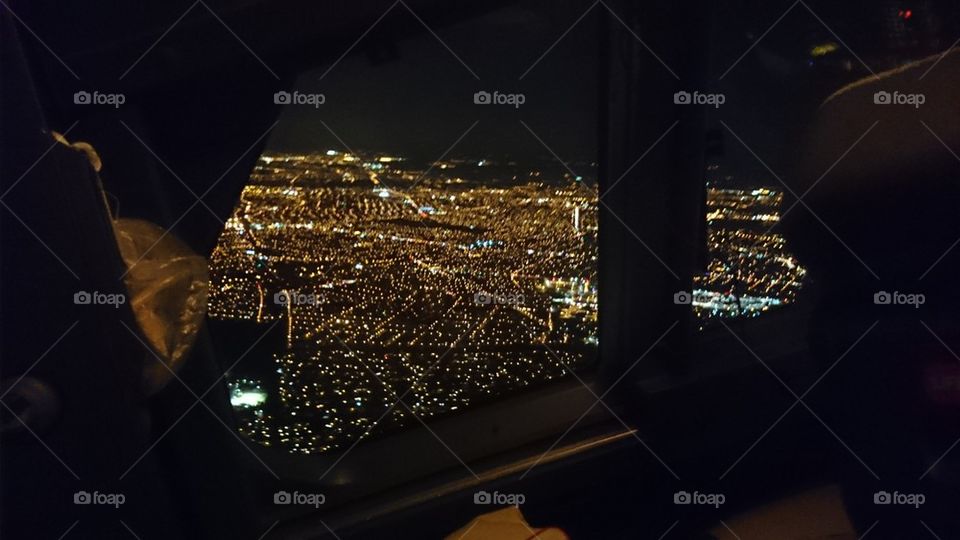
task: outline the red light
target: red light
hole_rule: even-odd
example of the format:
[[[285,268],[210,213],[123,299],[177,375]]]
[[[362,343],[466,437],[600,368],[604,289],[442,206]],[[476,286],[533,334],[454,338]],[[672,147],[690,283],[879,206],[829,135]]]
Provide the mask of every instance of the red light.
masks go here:
[[[906,9],[908,10],[901,10],[898,12],[898,16],[903,19],[908,20],[913,17],[911,16],[913,15],[912,10]]]

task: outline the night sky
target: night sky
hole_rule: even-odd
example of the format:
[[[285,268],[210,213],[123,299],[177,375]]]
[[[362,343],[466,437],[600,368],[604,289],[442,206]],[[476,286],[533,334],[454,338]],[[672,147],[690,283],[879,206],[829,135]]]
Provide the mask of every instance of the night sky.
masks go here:
[[[436,29],[438,36],[464,61],[469,70],[430,33],[421,33],[399,41],[395,50],[369,54],[363,41],[324,77],[329,65],[302,74],[295,88],[302,92],[324,93],[327,102],[316,109],[306,106],[286,107],[269,145],[274,150],[310,151],[331,148],[391,152],[425,160],[436,160],[477,121],[477,125],[449,152],[448,157],[514,158],[521,160],[554,158],[520,122],[524,122],[565,161],[597,159],[597,9],[583,19],[520,81],[521,75],[582,15],[584,8],[541,10],[524,5],[501,9],[453,26]],[[509,105],[474,105],[473,96],[478,90],[525,94],[525,102],[519,109]],[[421,23],[399,6],[381,22],[417,26]],[[342,145],[324,123],[343,141]]]

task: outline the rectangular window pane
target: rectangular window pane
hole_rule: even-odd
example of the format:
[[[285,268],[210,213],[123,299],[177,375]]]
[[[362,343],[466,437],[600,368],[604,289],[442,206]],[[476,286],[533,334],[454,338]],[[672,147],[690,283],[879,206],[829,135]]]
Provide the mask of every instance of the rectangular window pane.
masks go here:
[[[595,49],[582,43],[595,41],[595,23],[586,20],[541,63],[536,59],[582,12],[582,6],[560,18],[523,5],[496,11],[457,26],[376,46],[373,53],[348,55],[340,63],[303,74],[294,89],[276,94],[284,108],[267,152],[262,155],[213,253],[210,317],[220,329],[218,339],[250,346],[267,334],[228,375],[244,433],[260,443],[299,453],[323,453],[418,423],[465,410],[518,391],[548,384],[594,365],[597,354],[597,205]],[[420,24],[400,8],[384,19],[385,30],[400,22]],[[583,79],[558,86],[574,69]]]

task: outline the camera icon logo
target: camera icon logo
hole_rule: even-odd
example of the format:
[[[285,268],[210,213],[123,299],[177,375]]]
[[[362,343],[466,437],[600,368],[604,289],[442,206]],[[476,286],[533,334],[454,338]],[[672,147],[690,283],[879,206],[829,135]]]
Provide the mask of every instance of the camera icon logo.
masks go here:
[[[87,305],[91,304],[92,300],[92,296],[89,292],[83,291],[78,291],[73,297],[74,304],[81,305]]]
[[[687,291],[679,291],[674,294],[673,299],[674,303],[678,305],[690,305],[693,299],[691,293]]]
[[[681,505],[688,505],[692,503],[692,498],[690,493],[685,491],[679,491],[673,494],[673,498],[674,504]]]
[[[286,105],[292,103],[292,97],[290,93],[286,91],[279,91],[274,94],[274,103],[280,105]]]
[[[479,91],[473,94],[474,104],[484,105],[492,103],[492,98],[490,93],[486,91]]]
[[[885,291],[880,291],[874,294],[874,304],[879,305],[888,305],[892,303],[892,295]]]
[[[892,503],[892,498],[890,493],[885,491],[879,491],[874,494],[873,498],[874,504],[883,505],[888,505]]]
[[[490,504],[492,500],[491,493],[484,491],[479,491],[474,494],[474,504]]]
[[[292,497],[290,493],[285,491],[279,491],[273,494],[275,495],[273,496],[274,504],[283,505],[287,505],[292,503]]]
[[[290,304],[290,297],[289,293],[285,291],[281,291],[274,294],[274,303],[281,306],[285,307]]]
[[[674,94],[674,103],[678,105],[687,105],[692,103],[692,97],[690,93],[686,91],[679,91]]]
[[[890,93],[886,91],[879,91],[874,94],[874,103],[880,105],[887,105],[892,103],[892,97]]]
[[[75,495],[73,496],[74,504],[82,505],[86,505],[91,504],[92,500],[90,493],[83,491],[79,491],[73,494]]]
[[[474,294],[474,303],[478,305],[488,305],[492,303],[492,295],[484,292],[479,292]]]
[[[79,91],[74,93],[73,98],[75,104],[82,105],[90,104],[92,101],[92,97],[90,93],[86,91]]]

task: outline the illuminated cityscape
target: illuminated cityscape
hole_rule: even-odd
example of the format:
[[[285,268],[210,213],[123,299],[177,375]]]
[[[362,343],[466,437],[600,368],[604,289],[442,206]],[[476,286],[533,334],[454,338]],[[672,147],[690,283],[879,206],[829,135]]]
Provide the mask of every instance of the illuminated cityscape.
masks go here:
[[[705,322],[714,317],[757,316],[773,307],[794,302],[801,287],[806,271],[789,251],[783,236],[773,230],[779,221],[783,200],[783,192],[767,188],[739,189],[707,187],[707,245],[710,258],[705,272],[694,277],[693,311]]]
[[[553,380],[590,365],[597,357],[597,192],[594,183],[548,167],[522,172],[516,164],[477,160],[455,160],[417,165],[401,157],[378,154],[362,155],[330,151],[306,155],[270,154],[262,156],[212,256],[210,314],[213,321],[244,321],[254,339],[274,325],[283,336],[269,363],[259,359],[231,372],[231,398],[247,436],[265,445],[301,453],[320,453],[415,422],[409,411],[424,419],[460,410],[504,393]]]
[[[597,346],[597,195],[595,183],[549,168],[523,170],[515,164],[472,159],[415,164],[400,156],[328,152],[307,154],[266,154],[260,159],[213,253],[210,316],[215,321],[243,321],[252,339],[275,327],[276,345],[262,358],[231,372],[231,401],[241,418],[243,433],[262,444],[300,453],[321,453],[416,422],[410,411],[425,419],[458,411],[507,393],[560,378],[595,361]],[[805,273],[773,227],[779,221],[783,195],[774,189],[707,188],[708,249],[712,259],[704,273],[695,277],[693,309],[702,322],[720,316],[753,316],[795,300]]]

